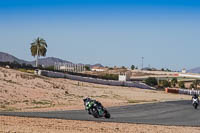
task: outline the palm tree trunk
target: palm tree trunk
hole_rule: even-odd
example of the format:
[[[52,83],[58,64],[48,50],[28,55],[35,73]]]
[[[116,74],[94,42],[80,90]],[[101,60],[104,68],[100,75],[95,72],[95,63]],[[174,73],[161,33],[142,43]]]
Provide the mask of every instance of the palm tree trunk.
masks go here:
[[[39,51],[39,47],[37,45],[37,49],[36,62],[36,67],[38,67],[38,57]]]

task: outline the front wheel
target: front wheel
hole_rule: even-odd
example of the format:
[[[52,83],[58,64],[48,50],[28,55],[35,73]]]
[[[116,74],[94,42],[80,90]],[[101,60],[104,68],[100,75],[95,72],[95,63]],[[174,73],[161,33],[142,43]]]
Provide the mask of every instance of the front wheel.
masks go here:
[[[95,118],[99,118],[99,114],[97,109],[96,108],[92,108],[92,114]]]
[[[91,114],[92,110],[91,107],[88,111],[88,114],[91,115],[92,113]]]
[[[104,117],[108,119],[112,116],[110,114],[106,109],[105,112],[105,116]]]

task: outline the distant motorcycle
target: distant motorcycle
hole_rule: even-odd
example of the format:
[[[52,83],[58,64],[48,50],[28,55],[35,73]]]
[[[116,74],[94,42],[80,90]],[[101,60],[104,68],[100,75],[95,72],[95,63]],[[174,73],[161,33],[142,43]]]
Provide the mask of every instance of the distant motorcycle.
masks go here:
[[[94,116],[92,117],[98,118],[102,117],[109,118],[111,117],[110,113],[103,107],[101,103],[95,100],[93,100],[89,98],[85,98],[84,100],[83,98],[85,109],[86,110],[89,112],[87,113]]]
[[[197,108],[199,104],[199,99],[197,94],[195,94],[194,96],[193,94],[192,100],[192,104],[195,109],[197,109]]]

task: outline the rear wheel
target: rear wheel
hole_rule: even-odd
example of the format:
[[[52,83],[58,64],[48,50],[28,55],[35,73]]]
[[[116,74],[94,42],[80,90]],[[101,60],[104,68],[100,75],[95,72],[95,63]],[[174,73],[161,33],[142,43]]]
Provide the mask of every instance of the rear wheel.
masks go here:
[[[197,103],[193,103],[195,104],[193,105],[196,110],[198,105]]]

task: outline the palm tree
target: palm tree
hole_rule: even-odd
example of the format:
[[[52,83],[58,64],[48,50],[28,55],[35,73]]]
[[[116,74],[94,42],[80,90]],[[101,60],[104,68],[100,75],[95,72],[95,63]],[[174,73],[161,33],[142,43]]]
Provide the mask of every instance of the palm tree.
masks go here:
[[[194,80],[193,83],[195,89],[198,89],[198,86],[200,82],[199,80]]]
[[[171,81],[171,85],[174,87],[176,87],[176,85],[178,82],[177,78],[173,78]]]
[[[34,40],[31,44],[31,48],[30,49],[33,57],[34,56],[35,57],[36,55],[36,67],[38,67],[38,58],[41,56],[46,56],[47,49],[47,45],[46,41],[42,38],[39,38],[38,36],[38,38]]]

